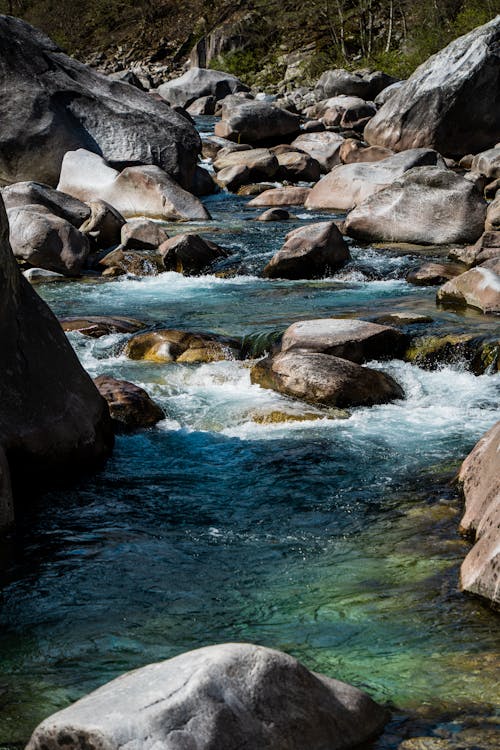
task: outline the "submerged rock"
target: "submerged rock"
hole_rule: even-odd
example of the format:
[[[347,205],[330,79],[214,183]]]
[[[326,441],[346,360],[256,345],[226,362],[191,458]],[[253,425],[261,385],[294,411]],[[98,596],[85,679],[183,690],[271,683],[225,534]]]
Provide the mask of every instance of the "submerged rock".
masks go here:
[[[351,406],[367,406],[384,403],[405,397],[402,388],[389,375],[328,354],[297,350],[280,353],[273,358],[269,357],[257,363],[251,371],[251,380],[262,387],[270,388],[286,395],[301,399],[309,403],[345,408]]]
[[[289,212],[283,209],[279,208],[271,208],[259,215],[256,220],[261,222],[284,221],[290,220],[291,216]]]
[[[80,471],[88,469],[102,461],[111,451],[113,440],[108,408],[89,377],[80,364],[74,351],[53,314],[22,276],[10,248],[8,239],[9,231],[5,210],[0,199],[0,345],[3,365],[0,372],[0,445],[7,459],[11,475],[18,483],[34,481],[39,485],[44,480],[65,475],[74,476]]]
[[[327,354],[346,359],[361,364],[372,359],[393,358],[402,356],[408,344],[408,337],[400,331],[391,327],[354,319],[327,318],[302,321],[292,324],[283,335],[281,347],[282,352],[298,350]]]
[[[348,411],[341,409],[331,408],[323,411],[315,411],[297,412],[278,410],[274,410],[266,412],[258,413],[252,415],[252,421],[261,424],[278,424],[290,422],[294,422],[315,421],[325,419],[347,419],[351,416]]]
[[[372,145],[379,145],[398,151],[418,147],[432,147],[447,155],[461,155],[477,152],[491,147],[500,140],[500,121],[498,115],[500,104],[500,90],[498,84],[498,46],[500,39],[500,15],[490,22],[457,39],[422,64],[382,107],[365,128],[365,139]]]
[[[248,750],[321,750],[327,748],[346,750],[378,734],[387,719],[386,711],[358,689],[320,674],[312,673],[289,655],[260,646],[232,643],[205,647],[123,675],[43,722],[32,735],[26,750],[60,750],[62,741],[77,750],[84,750],[90,746],[106,748],[129,746],[141,750],[152,747],[233,750],[244,747]]]
[[[350,258],[350,253],[341,233],[334,222],[321,222],[297,228],[285,236],[285,242],[281,249],[276,253],[263,270],[263,276],[271,278],[305,279],[323,277],[328,273],[340,269]]]
[[[143,328],[145,324],[133,318],[104,316],[97,316],[81,317],[74,316],[58,318],[64,332],[77,331],[84,335],[95,338],[115,333],[133,333]]]
[[[130,431],[155,425],[159,421],[163,419],[165,415],[162,409],[154,402],[143,388],[124,380],[119,380],[107,375],[101,375],[93,380],[100,393],[107,401],[112,421],[116,431]]]
[[[480,336],[473,334],[446,334],[448,335],[424,336],[414,338],[405,353],[404,358],[422,368],[433,370],[440,367],[453,365],[462,366],[466,365],[474,374],[479,375],[495,370],[500,369],[500,341],[498,337]]]
[[[204,362],[210,362],[233,359],[238,355],[239,345],[237,341],[218,336],[207,334],[201,334],[171,329],[164,329],[156,331],[140,334],[131,338],[126,345],[125,354],[133,360],[145,360],[162,363],[171,362],[195,363]]]

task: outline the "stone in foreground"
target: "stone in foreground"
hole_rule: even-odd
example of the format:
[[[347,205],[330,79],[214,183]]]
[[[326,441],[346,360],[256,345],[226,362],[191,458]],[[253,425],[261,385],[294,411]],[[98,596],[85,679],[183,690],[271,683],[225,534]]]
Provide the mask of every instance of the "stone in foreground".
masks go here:
[[[488,599],[496,607],[500,607],[500,422],[497,422],[479,441],[462,465],[459,476],[465,498],[465,513],[461,522],[461,530],[475,537],[475,543],[461,566],[460,581],[461,589]]]
[[[350,258],[350,253],[341,233],[334,222],[320,222],[295,229],[286,235],[285,242],[282,248],[276,253],[263,270],[263,276],[271,278],[306,279],[323,277],[327,274],[341,268]]]
[[[291,325],[284,333],[281,346],[282,352],[292,351],[297,349],[332,355],[361,364],[372,359],[391,358],[402,356],[408,344],[408,337],[400,331],[392,327],[355,319],[326,318],[322,319],[300,321]]]
[[[238,748],[254,750],[347,750],[367,740],[381,731],[387,718],[386,711],[361,691],[349,685],[310,671],[290,656],[278,651],[249,644],[229,643],[202,648],[125,674],[44,721],[33,734],[26,750],[60,750],[64,746],[70,746],[75,750],[86,750],[90,747],[112,750],[122,747],[146,750],[154,747],[169,750],[234,750]]]
[[[420,66],[413,74],[389,99],[367,125],[364,132],[365,139],[369,144],[382,146],[398,151],[419,147],[431,147],[446,155],[461,155],[478,152],[493,147],[500,139],[500,100],[498,48],[500,41],[500,15],[488,23],[455,40]]]
[[[113,425],[117,431],[130,431],[153,426],[165,416],[163,411],[150,397],[144,389],[126,380],[119,380],[107,375],[102,375],[94,379],[95,385],[108,404]]]
[[[251,379],[253,383],[275,390],[285,395],[301,399],[309,403],[343,408],[351,406],[369,406],[403,398],[404,393],[401,387],[389,376],[384,373],[364,367],[347,360],[326,354],[297,350],[278,354],[275,358],[269,357],[258,362],[251,371]]]

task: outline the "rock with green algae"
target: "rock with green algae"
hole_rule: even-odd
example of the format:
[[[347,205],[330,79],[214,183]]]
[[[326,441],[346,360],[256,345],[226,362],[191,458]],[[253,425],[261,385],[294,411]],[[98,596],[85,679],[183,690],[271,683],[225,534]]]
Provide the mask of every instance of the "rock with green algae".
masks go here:
[[[472,334],[450,334],[442,336],[423,336],[414,339],[405,354],[405,359],[425,369],[437,369],[442,366],[464,364],[473,372],[478,375],[500,369],[500,339],[491,337],[479,336]]]
[[[136,335],[131,338],[126,345],[125,354],[133,360],[145,360],[159,363],[176,362],[193,364],[194,363],[212,362],[237,358],[239,350],[239,343],[234,340],[210,334],[201,334],[171,329],[164,329]]]
[[[351,416],[347,410],[331,408],[322,412],[289,412],[281,410],[273,410],[269,412],[255,413],[251,417],[253,421],[259,424],[278,424],[290,422],[294,422],[315,421],[323,419],[328,419],[332,420],[339,419],[347,419]]]

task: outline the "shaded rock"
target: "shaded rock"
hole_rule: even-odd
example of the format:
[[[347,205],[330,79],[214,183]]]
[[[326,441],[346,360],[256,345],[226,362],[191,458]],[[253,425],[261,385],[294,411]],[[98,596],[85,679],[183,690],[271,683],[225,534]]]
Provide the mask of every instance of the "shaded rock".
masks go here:
[[[202,197],[216,193],[219,189],[212,176],[208,170],[200,166],[196,168],[191,189],[193,194],[198,197]]]
[[[0,535],[13,525],[14,521],[14,507],[11,484],[9,466],[3,449],[0,446]]]
[[[364,162],[378,162],[388,158],[394,154],[388,149],[375,146],[367,146],[354,139],[348,138],[342,143],[339,151],[340,161],[345,164]]]
[[[437,292],[437,300],[442,303],[459,306],[468,306],[476,308],[485,313],[500,313],[500,278],[498,261],[492,260],[486,262],[480,266],[473,268],[445,283]]]
[[[500,231],[500,196],[494,199],[489,205],[487,209],[486,219],[485,224],[485,231]]]
[[[204,135],[202,139],[202,154],[204,158],[208,158],[215,159],[218,153],[224,148],[228,148],[232,147],[236,150],[240,150],[239,146],[244,146],[247,144],[237,144],[224,138],[213,135]],[[248,148],[252,148],[249,145]]]
[[[406,172],[402,177],[381,191],[368,197],[350,212],[344,225],[345,233],[359,240],[415,243],[420,244],[464,244],[476,241],[483,231],[486,208],[486,203],[474,184],[451,171],[435,167],[419,167]],[[307,202],[313,202],[314,188]]]
[[[437,152],[427,149],[417,149],[395,155],[376,163],[361,163],[336,166],[314,186],[306,202],[306,208],[334,208],[344,210],[350,210],[355,206],[364,201],[370,196],[386,188],[401,177],[408,171],[416,167],[439,165],[444,168],[444,163]]]
[[[500,255],[500,231],[486,231],[482,235],[472,248],[474,253],[474,264],[480,264],[487,260],[499,257]]]
[[[271,208],[259,216],[256,220],[261,222],[278,221],[284,221],[288,220],[292,217],[289,212],[283,209],[277,208]]]
[[[37,267],[71,276],[78,276],[89,253],[90,249],[88,238],[66,220],[52,214],[42,206],[38,205],[28,206],[10,209],[8,215],[10,226],[10,238],[12,249],[15,257],[28,263],[32,266]]]
[[[169,238],[166,228],[158,222],[146,219],[134,219],[126,222],[121,229],[121,241],[122,249],[156,249],[165,241]]]
[[[215,96],[210,95],[201,97],[192,102],[187,108],[188,113],[193,116],[207,116],[214,115],[217,101]]]
[[[73,197],[41,183],[29,181],[16,183],[3,188],[1,192],[6,210],[31,205],[40,205],[44,207],[52,214],[64,219],[78,229],[84,222],[90,218],[91,210],[88,205]]]
[[[312,188],[292,186],[287,186],[280,188],[274,188],[266,190],[258,195],[249,202],[247,206],[289,206],[304,205],[305,202]]]
[[[158,94],[172,106],[177,105],[185,108],[200,98],[211,96],[217,101],[238,91],[249,91],[249,88],[233,75],[220,71],[194,67],[180,77],[167,82],[158,87]]]
[[[340,269],[350,258],[349,249],[335,223],[331,222],[320,222],[295,229],[286,236],[284,245],[265,267],[263,271],[264,276],[270,278],[288,278],[293,279],[316,278],[324,276],[328,273]]]
[[[30,284],[46,283],[62,281],[67,281],[67,277],[63,274],[58,273],[41,268],[29,268],[22,272],[25,279],[27,279]]]
[[[158,250],[163,259],[164,269],[186,274],[196,274],[206,269],[217,260],[227,257],[227,251],[220,246],[195,234],[182,234],[168,240],[161,245]]]
[[[160,100],[127,84],[114,81],[66,55],[43,33],[17,18],[3,15],[0,19],[1,81],[4,97],[4,110],[0,140],[0,183],[4,184],[26,180],[36,180],[53,186],[57,184],[64,153],[82,148],[100,154],[106,161],[116,164],[153,164],[165,171],[185,189],[190,185],[200,149],[200,139],[194,127]]]
[[[165,417],[163,410],[154,402],[143,388],[124,380],[119,380],[107,375],[101,375],[93,380],[102,397],[107,401],[113,425],[117,431],[130,431],[153,426]]]
[[[497,194],[500,189],[500,177],[499,177],[486,185],[484,191],[485,199],[493,201],[497,196]]]
[[[77,331],[84,335],[94,338],[98,338],[102,336],[117,333],[134,333],[144,327],[143,322],[130,318],[122,317],[100,316],[79,317],[75,316],[59,318],[61,326],[65,332],[73,331]]]
[[[329,747],[346,750],[379,732],[387,719],[385,710],[356,688],[308,670],[293,658],[281,652],[245,643],[229,643],[207,647],[186,653],[164,662],[149,665],[120,677],[46,720],[33,733],[26,750],[59,750],[63,738],[77,750],[90,746],[108,748],[127,745],[142,750],[151,747],[233,750],[238,746],[250,750],[320,750]]]
[[[350,361],[326,354],[296,350],[279,354],[273,358],[267,358],[259,362],[252,368],[251,375],[252,382],[290,396],[312,403],[343,408],[351,406],[366,406],[385,403],[394,399],[403,398],[404,394],[400,386],[388,375],[359,365]]]
[[[440,285],[464,272],[465,268],[461,265],[446,263],[429,262],[410,272],[406,277],[407,282],[417,286],[434,285]]]
[[[113,439],[107,406],[83,368],[54,315],[22,276],[9,246],[7,217],[0,199],[0,344],[3,364],[0,375],[0,445],[7,459],[14,487],[33,481],[37,487],[52,477],[73,476],[100,463],[111,451]]]
[[[88,151],[81,149],[66,154],[63,161],[58,189],[68,193],[84,201],[92,201],[98,198],[110,204],[126,218],[137,216],[170,220],[203,220],[211,218],[197,197],[182,188],[164,171],[154,166],[129,167],[120,172],[112,168],[100,157]]]
[[[342,69],[326,70],[318,80],[316,87],[317,99],[323,99],[340,95],[357,96],[363,99],[372,101],[382,91],[392,84],[397,83],[396,79],[380,71],[371,72],[362,70],[353,72]]]
[[[420,66],[410,77],[388,100],[366,126],[364,136],[369,144],[382,146],[398,151],[420,147],[431,147],[446,155],[461,155],[477,152],[490,147],[500,140],[500,121],[498,117],[500,98],[498,55],[498,46],[500,38],[500,16],[455,40]]]
[[[476,172],[483,175],[489,179],[494,180],[500,178],[500,147],[496,147],[483,152],[482,152],[474,156],[470,167],[472,171]]]
[[[290,151],[286,153],[282,153],[277,156],[279,168],[276,176],[278,180],[285,180],[291,182],[316,182],[320,177],[320,166],[317,161],[307,154],[295,151]]]
[[[340,148],[345,139],[339,133],[325,132],[303,133],[293,140],[291,145],[296,148],[307,153],[319,163],[322,172],[329,172],[332,168],[340,163]]]
[[[153,332],[140,334],[130,339],[125,349],[126,355],[135,360],[146,360],[156,362],[182,362],[187,363],[221,361],[235,358],[239,349],[238,341],[208,334],[200,334],[170,329],[163,329]]]
[[[122,228],[125,224],[125,219],[114,207],[102,200],[94,200],[87,203],[91,213],[90,217],[79,227],[82,233],[92,237],[97,247],[105,249],[119,244],[121,239],[121,232]]]
[[[400,331],[391,327],[354,319],[326,318],[321,319],[301,321],[291,325],[284,333],[281,346],[281,351],[286,352],[298,350],[327,354],[346,359],[359,364],[375,359],[382,359],[402,357],[409,341],[408,337]]]
[[[243,196],[256,196],[268,190],[275,188],[275,183],[269,182],[261,182],[242,186],[238,191],[238,195]]]
[[[291,135],[299,131],[300,123],[300,117],[266,102],[258,101],[244,103],[230,110],[226,115],[223,111],[223,119],[215,125],[215,134],[238,142],[255,143]]]
[[[481,375],[500,368],[500,342],[498,337],[480,336],[473,334],[447,334],[449,335],[423,336],[414,338],[405,353],[405,359],[425,369],[434,370],[444,366],[454,365],[462,368],[465,366],[476,375]]]
[[[124,273],[130,274],[141,277],[144,276],[155,276],[165,271],[162,255],[156,251],[135,251],[123,249],[119,247],[106,255],[99,261],[99,265],[103,266],[107,269],[119,269]],[[114,270],[107,276],[112,276],[121,275]]]
[[[462,465],[459,476],[465,499],[465,512],[461,522],[461,529],[475,538],[475,544],[465,559],[461,567],[460,580],[462,590],[482,596],[497,606],[500,605],[500,531],[500,422],[497,422],[479,441]]]

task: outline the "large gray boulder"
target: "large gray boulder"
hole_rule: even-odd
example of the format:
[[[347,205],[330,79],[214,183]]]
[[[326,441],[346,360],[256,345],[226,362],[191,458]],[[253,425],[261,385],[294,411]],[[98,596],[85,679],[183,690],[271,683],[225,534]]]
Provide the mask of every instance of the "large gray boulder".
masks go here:
[[[300,125],[300,117],[265,101],[247,101],[224,111],[222,120],[215,125],[215,135],[237,142],[254,143],[290,137],[294,134],[298,133]]]
[[[409,342],[408,337],[399,330],[388,326],[355,319],[326,318],[300,321],[291,325],[285,332],[282,339],[281,352],[300,350],[328,354],[361,364],[372,359],[393,358],[402,356]]]
[[[8,239],[9,229],[3,203],[0,199],[0,348],[2,365],[0,372],[0,453],[4,453],[15,484],[33,481],[39,486],[43,480],[58,478],[64,474],[71,476],[102,461],[111,449],[113,440],[108,408],[89,377],[80,364],[58,321],[21,274],[11,250]],[[0,499],[6,496],[6,462],[2,461]],[[3,513],[5,519],[5,498]]]
[[[6,210],[34,204],[45,207],[53,214],[69,222],[78,229],[91,217],[91,208],[83,202],[69,195],[38,182],[26,181],[12,184],[2,189],[1,193]]]
[[[129,167],[120,172],[111,167],[103,158],[89,151],[80,149],[66,153],[62,164],[58,190],[65,192],[85,202],[90,202],[99,199],[111,205],[125,218],[137,216],[168,220],[205,220],[211,218],[200,200],[176,183],[165,171],[155,166],[143,166]]]
[[[249,91],[249,87],[242,83],[237,77],[225,72],[197,67],[193,67],[181,76],[159,86],[158,93],[172,106],[187,107],[200,98],[210,96],[214,97],[218,101],[239,91]]]
[[[271,278],[306,279],[323,277],[328,273],[338,270],[350,259],[349,249],[341,233],[333,221],[310,224],[296,229],[286,235],[285,242],[281,249],[275,254],[263,270],[263,276]]]
[[[367,406],[386,403],[392,400],[403,398],[404,392],[392,377],[376,370],[362,366],[345,359],[326,354],[301,350],[292,350],[261,360],[252,368],[251,375],[252,382],[266,388],[275,390],[285,395],[301,399],[309,403],[342,408],[352,406]]]
[[[406,172],[416,167],[438,165],[445,169],[445,163],[436,151],[429,149],[413,149],[401,154],[396,154],[380,161],[374,163],[368,162],[339,165],[334,168],[314,186],[305,203],[307,208],[333,208],[341,210],[349,210],[365,200],[370,196],[382,190],[402,176]]]
[[[111,750],[121,747],[148,750],[153,747],[168,750],[233,750],[240,748],[251,750],[347,750],[377,734],[387,719],[384,709],[359,690],[342,682],[311,672],[293,658],[281,652],[248,644],[229,643],[202,648],[126,674],[100,688],[68,708],[48,718],[33,733],[26,750],[59,750],[64,743],[76,750],[85,750],[90,747]]]
[[[188,190],[191,183],[201,143],[195,128],[184,118],[169,108],[167,104],[128,84],[114,81],[66,55],[44,34],[21,20],[8,16],[0,16],[0,81],[3,94],[2,107],[2,126],[0,134],[0,185],[31,179],[56,186],[65,152],[82,148],[98,153],[113,164],[153,164],[164,170]]]
[[[384,89],[398,80],[380,71],[368,71],[364,70],[356,71],[348,71],[344,69],[334,69],[325,71],[319,78],[315,88],[316,98],[319,100],[340,95],[357,96],[367,100],[374,100],[377,95]]]
[[[31,266],[71,276],[79,276],[90,249],[89,241],[86,235],[81,232],[66,220],[50,213],[47,209],[39,205],[28,205],[11,209],[7,212],[10,226],[10,239],[12,250],[16,258],[26,262]]]
[[[431,147],[446,155],[460,155],[477,152],[491,147],[500,140],[500,15],[488,23],[455,40],[420,66],[410,77],[386,102],[365,128],[365,140],[372,145],[379,145],[398,151],[419,147]]]
[[[464,244],[473,243],[482,235],[486,214],[486,203],[481,194],[473,183],[450,170],[433,167],[419,167],[406,172],[403,176],[384,189],[370,196],[354,208],[347,217],[344,228],[346,234],[358,240],[371,241],[403,242],[421,244]],[[364,165],[349,165],[360,167]]]
[[[462,464],[459,475],[465,499],[465,511],[461,523],[461,530],[473,538],[475,543],[461,566],[460,581],[462,590],[479,595],[487,599],[498,607],[500,602],[500,422],[497,422],[480,440]]]

